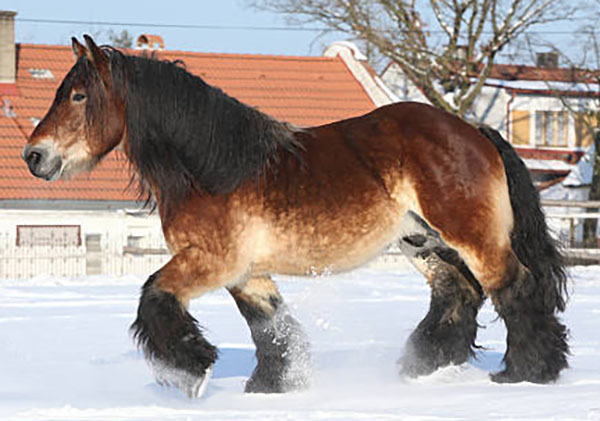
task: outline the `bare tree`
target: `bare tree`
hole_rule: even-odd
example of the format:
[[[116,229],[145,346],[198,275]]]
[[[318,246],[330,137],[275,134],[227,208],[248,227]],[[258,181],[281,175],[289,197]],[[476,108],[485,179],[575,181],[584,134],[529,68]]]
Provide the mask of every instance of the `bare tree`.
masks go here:
[[[567,18],[575,9],[561,0],[310,0],[246,0],[259,9],[273,11],[286,15],[292,23],[303,24],[310,23],[324,25],[326,29],[344,32],[375,47],[379,53],[399,66],[411,81],[418,86],[432,104],[461,116],[465,116],[481,90],[499,52],[510,43],[533,26]]]
[[[120,34],[117,33],[112,30],[109,31],[108,36],[110,44],[115,47],[120,48],[132,48],[133,44],[133,37],[128,31],[124,29]]]

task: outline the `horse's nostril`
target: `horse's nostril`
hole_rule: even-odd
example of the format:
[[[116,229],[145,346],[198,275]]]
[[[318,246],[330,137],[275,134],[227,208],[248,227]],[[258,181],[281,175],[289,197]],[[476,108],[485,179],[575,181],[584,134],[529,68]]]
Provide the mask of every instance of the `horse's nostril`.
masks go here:
[[[31,151],[28,155],[26,159],[27,163],[31,166],[32,166],[36,167],[40,162],[42,158],[42,154],[39,152],[35,151]]]

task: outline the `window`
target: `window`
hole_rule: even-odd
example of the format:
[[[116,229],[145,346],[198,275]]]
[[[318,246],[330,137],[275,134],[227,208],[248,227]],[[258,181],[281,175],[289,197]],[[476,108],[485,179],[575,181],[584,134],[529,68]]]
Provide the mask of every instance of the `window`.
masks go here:
[[[518,145],[530,145],[530,110],[513,110],[511,118],[512,126],[512,143]]]
[[[537,146],[562,147],[566,147],[568,144],[568,113],[565,111],[535,111],[535,140]]]
[[[81,244],[81,229],[79,225],[17,225],[16,246],[80,246]]]
[[[127,240],[127,247],[135,248],[139,248],[142,247],[143,243],[144,237],[140,235],[128,235]]]

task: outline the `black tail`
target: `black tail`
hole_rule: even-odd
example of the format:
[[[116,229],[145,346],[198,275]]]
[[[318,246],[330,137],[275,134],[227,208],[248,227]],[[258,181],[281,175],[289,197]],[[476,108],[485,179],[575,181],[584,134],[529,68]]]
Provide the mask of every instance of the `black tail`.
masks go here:
[[[550,235],[541,206],[538,192],[525,165],[511,145],[503,139],[499,132],[488,127],[479,127],[480,131],[491,140],[499,152],[504,164],[508,183],[509,193],[514,216],[514,225],[511,237],[512,247],[520,262],[528,268],[534,277],[535,282],[534,289],[531,293],[535,296],[535,301],[543,304],[544,310],[551,314],[557,311],[564,311],[567,297],[567,278],[565,268],[565,258],[560,251],[556,242]]]

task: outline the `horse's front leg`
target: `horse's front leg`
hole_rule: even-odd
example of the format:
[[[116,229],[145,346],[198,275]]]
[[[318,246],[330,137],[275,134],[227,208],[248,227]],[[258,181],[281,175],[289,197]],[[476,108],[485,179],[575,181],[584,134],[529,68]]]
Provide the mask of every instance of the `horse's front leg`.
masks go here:
[[[137,342],[153,370],[158,384],[175,386],[191,397],[201,396],[212,371],[212,367],[217,357],[217,349],[204,338],[196,320],[187,310],[188,301],[218,287],[229,285],[243,275],[244,270],[231,270],[236,265],[227,265],[207,255],[205,251],[194,248],[189,248],[175,256],[162,268],[151,276],[143,286],[136,319],[131,328]]]
[[[305,388],[309,383],[311,368],[311,361],[308,341],[298,322],[290,315],[287,307],[284,303],[276,285],[267,275],[260,277],[252,277],[244,283],[229,289],[241,313],[248,323],[256,350],[257,365],[251,377],[246,384],[246,392],[255,393],[280,393]]]

